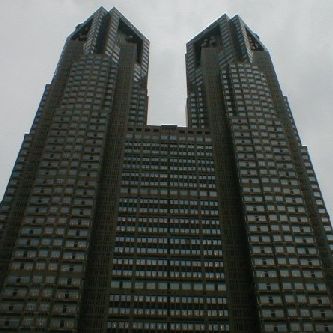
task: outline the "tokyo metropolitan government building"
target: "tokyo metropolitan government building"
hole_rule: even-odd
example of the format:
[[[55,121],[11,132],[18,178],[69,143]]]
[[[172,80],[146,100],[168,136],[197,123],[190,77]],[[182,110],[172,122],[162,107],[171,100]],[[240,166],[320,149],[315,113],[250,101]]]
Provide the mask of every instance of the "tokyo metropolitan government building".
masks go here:
[[[193,332],[200,333],[333,332],[333,258],[333,231],[306,147],[302,145],[286,98],[282,93],[268,52],[256,34],[237,16],[230,18],[225,14],[186,44],[187,103],[187,127],[147,125],[147,84],[149,41],[119,11],[100,8],[68,37],[51,83],[47,85],[30,131],[25,136],[0,207],[0,332],[113,332],[118,333]]]

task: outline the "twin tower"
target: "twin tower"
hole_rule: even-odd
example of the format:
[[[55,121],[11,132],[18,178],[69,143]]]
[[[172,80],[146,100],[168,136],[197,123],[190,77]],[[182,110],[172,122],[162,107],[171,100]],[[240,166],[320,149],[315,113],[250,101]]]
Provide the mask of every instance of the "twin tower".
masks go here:
[[[333,231],[306,147],[301,144],[286,98],[282,93],[268,52],[255,33],[237,16],[231,19],[224,15],[188,43],[186,53],[187,97],[187,127],[147,125],[147,84],[149,41],[115,8],[110,11],[100,8],[68,37],[52,82],[46,88],[29,134],[26,134],[0,207],[0,332],[105,332],[126,333],[187,332],[204,333],[333,332],[332,294],[333,290],[332,269]]]

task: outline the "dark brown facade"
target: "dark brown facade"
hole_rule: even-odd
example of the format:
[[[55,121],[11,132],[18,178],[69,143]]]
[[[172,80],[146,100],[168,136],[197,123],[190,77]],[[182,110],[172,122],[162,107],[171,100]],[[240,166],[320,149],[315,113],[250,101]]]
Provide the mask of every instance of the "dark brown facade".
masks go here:
[[[258,38],[238,16],[231,19],[224,15],[188,43],[186,57],[188,93],[187,108],[188,127],[146,125],[147,107],[148,40],[114,8],[109,12],[102,7],[68,37],[53,80],[46,89],[30,132],[25,138],[0,207],[1,240],[0,245],[0,332],[231,332],[235,333],[274,332],[333,332],[332,295],[332,228],[306,148],[301,143],[286,99],[281,92],[268,52]]]

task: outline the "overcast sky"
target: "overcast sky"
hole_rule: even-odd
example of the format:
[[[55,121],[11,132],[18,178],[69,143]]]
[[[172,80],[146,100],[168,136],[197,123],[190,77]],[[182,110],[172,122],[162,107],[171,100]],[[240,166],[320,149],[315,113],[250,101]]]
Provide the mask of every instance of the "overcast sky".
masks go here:
[[[288,97],[303,144],[308,146],[327,206],[332,217],[333,205],[333,193],[332,182],[333,158],[332,153],[333,133],[332,129],[333,119],[332,107],[333,97],[333,33],[332,25],[333,0],[148,0],[96,1],[92,0],[0,0],[0,198],[2,196],[24,135],[30,128],[45,85],[50,82],[66,37],[71,33],[77,24],[82,22],[101,5],[109,10],[115,5],[151,42],[150,55],[149,88],[150,103],[148,120],[150,124],[185,124],[185,106],[186,90],[184,56],[186,42],[223,14],[231,16],[239,14],[270,51],[283,92]]]

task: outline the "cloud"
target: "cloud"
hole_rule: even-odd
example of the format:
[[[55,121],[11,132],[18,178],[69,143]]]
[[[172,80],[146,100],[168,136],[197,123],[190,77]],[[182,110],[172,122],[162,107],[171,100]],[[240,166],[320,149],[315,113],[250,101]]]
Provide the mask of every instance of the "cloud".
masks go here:
[[[0,192],[3,193],[25,132],[28,132],[46,83],[50,82],[66,37],[78,23],[83,21],[102,4],[108,10],[114,5],[136,26],[147,36],[151,43],[149,85],[149,123],[159,124],[168,123],[185,124],[185,111],[186,87],[184,58],[186,42],[219,17],[226,12],[230,17],[238,13],[243,19],[259,36],[271,53],[282,89],[289,99],[299,132],[304,144],[308,145],[326,203],[331,213],[333,208],[333,191],[330,185],[333,156],[331,149],[333,141],[332,125],[333,121],[331,92],[333,87],[333,54],[331,20],[330,15],[333,11],[333,0],[314,1],[302,0],[233,0],[171,0],[167,1],[145,0],[92,1],[88,0],[2,0],[0,4],[0,39],[2,43],[0,58],[0,108]]]

